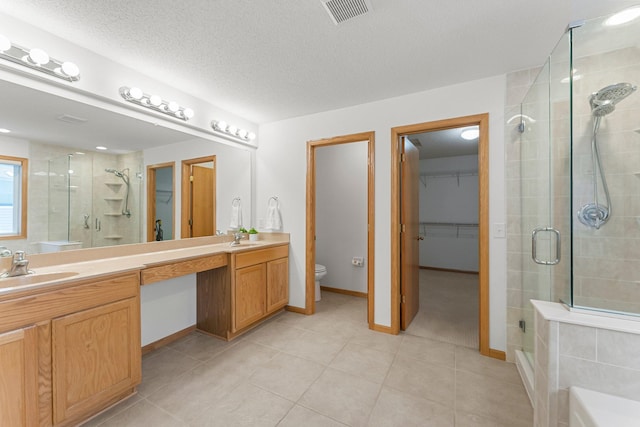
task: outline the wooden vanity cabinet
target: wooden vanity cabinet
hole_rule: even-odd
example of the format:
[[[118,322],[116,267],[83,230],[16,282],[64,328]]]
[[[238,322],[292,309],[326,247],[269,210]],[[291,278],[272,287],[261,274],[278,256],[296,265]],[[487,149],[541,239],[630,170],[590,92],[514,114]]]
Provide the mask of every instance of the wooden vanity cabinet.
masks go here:
[[[288,280],[288,244],[266,248],[232,253],[229,264],[226,268],[198,273],[197,297],[198,303],[197,325],[198,329],[226,340],[233,339],[275,312],[285,307],[288,302],[289,285]]]
[[[76,425],[134,392],[141,379],[140,314],[139,271],[135,271],[69,285],[63,284],[51,290],[30,292],[0,299],[0,426],[67,426]]]
[[[0,334],[0,425],[15,426],[38,426],[38,369],[37,348],[37,331],[34,325]]]
[[[285,306],[288,301],[288,246],[278,246],[276,247],[232,254],[231,266],[235,270],[231,285],[231,299],[234,315],[232,319],[232,333],[237,332]]]
[[[124,300],[118,301],[57,318],[52,321],[53,364],[53,408],[54,424],[58,424],[68,419],[82,419],[84,415],[93,413],[106,403],[119,399],[123,393],[133,389],[141,381],[140,356],[140,336],[135,331],[139,324],[139,298],[129,298]]]

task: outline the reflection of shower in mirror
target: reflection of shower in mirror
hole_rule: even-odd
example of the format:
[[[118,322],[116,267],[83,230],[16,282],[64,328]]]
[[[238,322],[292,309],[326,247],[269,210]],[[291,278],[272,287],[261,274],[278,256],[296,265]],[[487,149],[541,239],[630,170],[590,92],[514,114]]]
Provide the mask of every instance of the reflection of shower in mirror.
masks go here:
[[[106,168],[105,172],[112,173],[117,177],[122,179],[126,186],[126,190],[125,201],[124,209],[122,211],[122,215],[129,217],[132,215],[128,207],[129,194],[130,190],[129,172],[129,168],[126,168],[120,171],[112,168]]]

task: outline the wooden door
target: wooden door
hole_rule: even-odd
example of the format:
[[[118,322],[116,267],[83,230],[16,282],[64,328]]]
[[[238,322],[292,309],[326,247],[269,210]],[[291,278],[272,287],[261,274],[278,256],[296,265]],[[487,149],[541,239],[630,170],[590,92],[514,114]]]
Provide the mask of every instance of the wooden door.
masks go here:
[[[255,265],[243,268],[237,269],[235,273],[234,305],[235,311],[235,327],[234,332],[243,328],[249,325],[263,317],[266,311],[266,263],[261,263]]]
[[[214,234],[214,169],[197,165],[192,165],[191,176],[192,176],[191,183],[191,237],[195,237],[210,236]]]
[[[0,426],[38,426],[38,373],[37,350],[37,331],[35,326],[0,334]]]
[[[407,137],[401,137],[401,221],[402,227],[401,240],[401,327],[404,331],[409,325],[419,310],[419,197],[419,151]]]
[[[139,298],[131,298],[58,318],[52,321],[53,365],[53,408],[54,424],[82,419],[89,414],[98,412],[141,382],[141,351],[139,321]]]
[[[267,262],[267,284],[266,307],[267,314],[283,307],[288,303],[288,278],[289,274],[288,265],[288,258],[283,258]]]

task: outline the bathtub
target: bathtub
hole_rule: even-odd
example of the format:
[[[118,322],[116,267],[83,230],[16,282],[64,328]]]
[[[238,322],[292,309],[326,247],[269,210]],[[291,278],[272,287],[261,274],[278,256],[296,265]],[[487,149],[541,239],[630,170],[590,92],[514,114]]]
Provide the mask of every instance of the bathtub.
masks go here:
[[[570,388],[570,427],[636,427],[640,426],[640,402],[582,388],[574,386]]]

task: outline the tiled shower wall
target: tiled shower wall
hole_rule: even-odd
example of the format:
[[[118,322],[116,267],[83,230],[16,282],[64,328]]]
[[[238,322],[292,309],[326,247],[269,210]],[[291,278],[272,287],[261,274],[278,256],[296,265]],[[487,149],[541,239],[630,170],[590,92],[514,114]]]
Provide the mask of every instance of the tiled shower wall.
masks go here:
[[[603,167],[612,199],[612,212],[610,221],[598,230],[587,227],[576,220],[574,226],[574,304],[621,311],[640,313],[640,188],[640,93],[636,91],[617,105],[615,111],[603,117],[597,137]],[[606,86],[622,82],[640,85],[640,50],[637,46],[580,58],[573,63],[577,73],[582,77],[574,83],[574,146],[573,201],[575,210],[592,201],[592,182],[593,166],[591,158],[591,144],[593,121],[588,100],[590,94]],[[604,201],[604,193],[600,191],[599,202]]]

